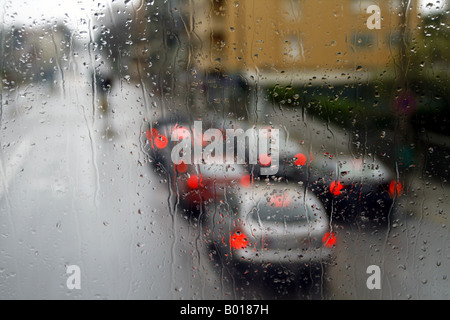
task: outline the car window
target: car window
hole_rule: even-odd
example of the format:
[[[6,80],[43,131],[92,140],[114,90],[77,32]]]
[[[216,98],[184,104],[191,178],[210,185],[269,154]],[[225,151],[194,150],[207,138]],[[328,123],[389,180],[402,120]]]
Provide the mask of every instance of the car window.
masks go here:
[[[257,221],[261,220],[265,222],[280,223],[308,222],[308,218],[313,220],[313,218],[309,209],[295,207],[291,206],[284,210],[276,209],[277,205],[273,206],[268,204],[258,207],[253,210],[252,218]]]
[[[449,299],[449,248],[450,72],[450,2],[433,0],[239,0],[2,0],[0,10],[0,299],[65,299],[236,300]]]

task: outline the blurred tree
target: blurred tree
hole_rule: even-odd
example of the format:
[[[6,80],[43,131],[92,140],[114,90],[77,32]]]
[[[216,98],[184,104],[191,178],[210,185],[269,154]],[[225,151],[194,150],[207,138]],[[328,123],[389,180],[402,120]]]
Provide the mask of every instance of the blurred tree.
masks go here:
[[[145,0],[136,5],[130,2],[131,9],[126,15],[109,17],[107,22],[102,26],[96,41],[102,54],[106,56],[111,63],[110,70],[124,78],[135,82],[156,83],[161,87],[171,88],[172,79],[175,75],[174,70],[177,65],[177,58],[182,50],[181,41],[182,28],[181,23],[181,13],[177,9],[172,7],[172,1],[160,0]]]

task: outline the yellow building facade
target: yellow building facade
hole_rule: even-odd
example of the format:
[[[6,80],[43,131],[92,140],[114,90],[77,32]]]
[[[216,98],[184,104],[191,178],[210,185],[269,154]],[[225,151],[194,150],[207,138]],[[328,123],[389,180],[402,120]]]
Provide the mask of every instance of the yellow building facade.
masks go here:
[[[400,41],[403,41],[400,25],[407,23],[413,27],[417,17],[415,1],[410,2],[410,6],[406,11],[399,0],[383,1],[357,0],[210,0],[193,0],[188,9],[193,22],[192,33],[201,41],[195,48],[194,57],[197,64],[205,70],[229,73],[243,73],[257,75],[271,75],[280,76],[285,75],[291,79],[307,74],[322,73],[336,77],[346,77],[349,70],[368,71],[376,71],[387,68],[392,64],[399,53]],[[368,25],[374,21],[376,11],[367,12],[367,8],[375,4],[380,10],[380,29],[370,29]]]

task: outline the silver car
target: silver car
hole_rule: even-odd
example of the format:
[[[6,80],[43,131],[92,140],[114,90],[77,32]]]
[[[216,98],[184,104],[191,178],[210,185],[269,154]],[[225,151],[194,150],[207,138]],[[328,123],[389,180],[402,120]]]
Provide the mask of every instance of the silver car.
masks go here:
[[[210,242],[211,258],[217,261],[216,267],[227,267],[234,275],[242,276],[246,279],[262,278],[268,280],[283,277],[287,275],[294,281],[302,280],[302,274],[307,274],[307,278],[316,279],[323,276],[327,264],[331,261],[336,241],[336,234],[330,230],[330,222],[322,204],[313,193],[298,185],[294,184],[277,183],[273,184],[266,181],[253,181],[248,188],[240,187],[241,191],[239,196],[235,193],[220,210],[210,211],[206,228],[205,235]]]

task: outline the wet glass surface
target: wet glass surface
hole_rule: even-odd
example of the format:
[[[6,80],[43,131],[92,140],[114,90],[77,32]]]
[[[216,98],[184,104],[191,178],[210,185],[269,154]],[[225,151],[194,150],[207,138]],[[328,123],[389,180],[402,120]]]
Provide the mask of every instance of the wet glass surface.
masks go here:
[[[0,7],[1,104],[0,109],[0,299],[449,299],[449,224],[450,104],[449,44],[450,8],[447,1],[392,1],[234,0],[18,1],[2,0]],[[382,273],[372,272],[375,265]]]

